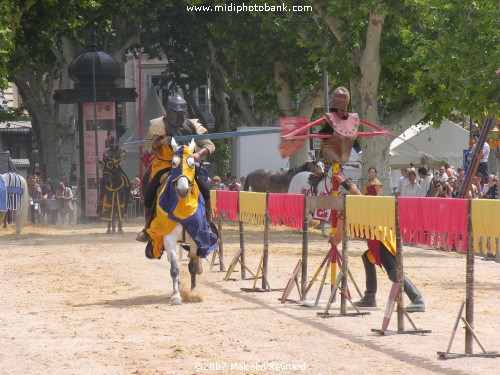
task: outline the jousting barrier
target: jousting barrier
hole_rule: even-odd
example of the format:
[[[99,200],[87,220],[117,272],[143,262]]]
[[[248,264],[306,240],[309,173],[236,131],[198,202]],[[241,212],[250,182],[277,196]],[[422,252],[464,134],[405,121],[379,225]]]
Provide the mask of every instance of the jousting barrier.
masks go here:
[[[286,194],[219,191],[211,190],[213,216],[218,219],[219,235],[219,250],[213,255],[212,266],[217,255],[219,259],[220,271],[226,272],[224,264],[222,219],[239,221],[240,247],[233,259],[225,277],[228,281],[238,262],[241,267],[241,279],[246,280],[246,270],[251,274],[254,280],[253,288],[246,289],[252,291],[272,291],[268,282],[269,236],[269,225],[285,226],[302,231],[302,257],[296,265],[285,289],[285,293],[290,292],[295,282],[301,297],[305,294],[307,286],[308,220],[308,212],[314,209],[345,210],[345,240],[343,244],[347,249],[347,237],[375,239],[389,238],[395,239],[397,244],[398,278],[399,283],[395,283],[389,299],[383,323],[383,330],[372,330],[386,334],[388,322],[394,306],[398,309],[398,333],[423,333],[431,331],[417,330],[406,312],[402,303],[403,254],[402,244],[409,245],[422,244],[467,253],[466,292],[465,302],[466,318],[461,317],[462,305],[456,323],[462,318],[466,329],[466,354],[449,353],[454,335],[454,331],[447,352],[437,352],[443,358],[456,358],[456,356],[496,356],[497,352],[485,352],[473,330],[474,253],[486,257],[494,255],[500,263],[500,253],[499,249],[500,229],[497,221],[500,210],[500,201],[496,200],[439,198],[348,196],[343,199],[339,197],[315,197],[302,195]],[[264,247],[257,273],[252,273],[245,264],[244,223],[264,225]],[[342,278],[341,299],[341,315],[345,315],[345,296],[347,299],[347,251],[343,251],[342,257],[345,265],[334,282],[336,288]],[[403,316],[407,316],[415,331],[404,331]],[[472,339],[476,340],[484,353],[472,354]],[[255,288],[260,272],[262,272],[262,288]],[[490,253],[484,251],[482,244],[486,241],[490,246]],[[332,281],[332,294],[329,299],[330,304],[334,286]],[[298,283],[300,273],[300,289]]]

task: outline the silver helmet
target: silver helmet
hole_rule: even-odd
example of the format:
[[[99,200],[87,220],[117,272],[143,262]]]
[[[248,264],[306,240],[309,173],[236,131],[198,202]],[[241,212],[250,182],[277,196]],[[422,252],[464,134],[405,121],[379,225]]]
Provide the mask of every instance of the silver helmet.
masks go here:
[[[186,116],[187,110],[187,102],[179,94],[175,94],[169,97],[166,108],[166,117],[167,123],[173,126],[180,126],[184,121]]]

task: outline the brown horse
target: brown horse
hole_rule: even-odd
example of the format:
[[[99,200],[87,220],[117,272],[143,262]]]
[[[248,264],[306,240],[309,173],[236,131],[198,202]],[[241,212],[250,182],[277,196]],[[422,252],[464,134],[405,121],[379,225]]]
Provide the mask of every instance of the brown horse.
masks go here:
[[[289,185],[293,177],[298,173],[307,171],[314,173],[320,173],[324,172],[324,163],[320,160],[316,160],[307,162],[299,166],[286,171],[275,172],[264,169],[259,169],[251,172],[247,175],[243,191],[248,191],[250,187],[253,192],[288,193]]]

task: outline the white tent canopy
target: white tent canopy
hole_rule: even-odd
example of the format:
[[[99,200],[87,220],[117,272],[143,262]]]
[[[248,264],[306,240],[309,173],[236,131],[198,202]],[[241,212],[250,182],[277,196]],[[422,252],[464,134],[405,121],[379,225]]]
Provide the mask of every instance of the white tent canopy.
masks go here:
[[[456,168],[463,165],[463,150],[469,149],[469,132],[451,121],[444,119],[438,129],[434,128],[431,123],[413,125],[400,136],[407,142],[397,138],[390,144],[390,161],[392,186],[395,187],[401,176],[400,169],[409,166],[410,162],[414,163],[416,167],[420,167],[421,163],[420,159],[424,154],[439,162],[448,163]]]
[[[407,142],[397,137],[390,145],[390,162],[391,168],[398,168],[407,167],[411,161],[416,165],[421,165],[420,160],[424,153],[438,161],[446,162],[457,167],[463,165],[463,150],[468,149],[469,132],[456,124],[448,120],[443,120],[439,128],[434,128],[431,123],[413,125],[400,136]]]

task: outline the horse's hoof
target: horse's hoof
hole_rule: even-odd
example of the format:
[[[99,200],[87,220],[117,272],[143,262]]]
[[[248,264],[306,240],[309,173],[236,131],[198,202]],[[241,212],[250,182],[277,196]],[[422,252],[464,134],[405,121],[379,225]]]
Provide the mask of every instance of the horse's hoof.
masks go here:
[[[136,237],[136,241],[147,243],[150,239],[149,234],[143,230],[144,231],[139,232],[139,233]]]
[[[124,234],[124,231],[121,229],[119,229],[117,233],[120,234]]]
[[[182,300],[180,296],[173,296],[171,299],[171,305],[180,305],[182,304]]]
[[[111,231],[109,228],[106,232],[106,234],[110,234],[111,232]]]

